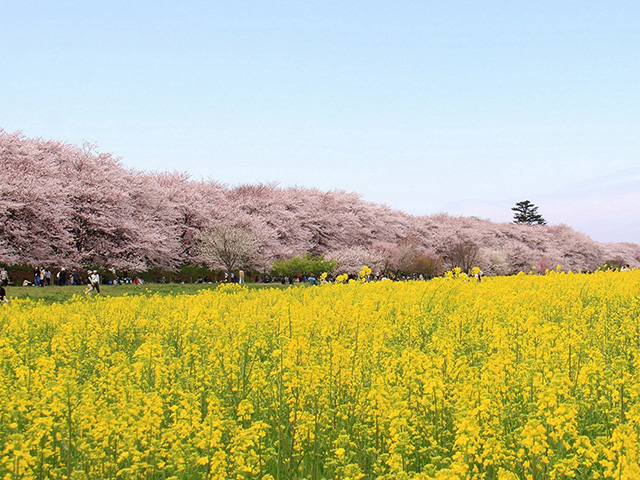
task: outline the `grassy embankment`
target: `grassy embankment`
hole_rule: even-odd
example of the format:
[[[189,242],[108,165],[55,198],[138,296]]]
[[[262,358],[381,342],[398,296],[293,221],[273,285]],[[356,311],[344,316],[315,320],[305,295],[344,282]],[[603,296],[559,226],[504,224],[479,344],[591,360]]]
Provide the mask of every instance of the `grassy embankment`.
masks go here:
[[[173,283],[166,284],[148,283],[150,284],[138,285],[131,284],[125,285],[100,285],[101,295],[106,296],[119,297],[125,295],[151,295],[155,294],[166,295],[194,294],[202,290],[214,290],[220,285],[219,283],[201,284],[187,283],[183,284]],[[5,287],[9,301],[13,298],[28,298],[35,301],[41,300],[47,303],[62,302],[70,299],[75,295],[83,296],[87,288],[86,284],[78,286],[57,286],[37,287],[9,286]],[[278,283],[247,283],[248,288],[285,288],[289,287]]]

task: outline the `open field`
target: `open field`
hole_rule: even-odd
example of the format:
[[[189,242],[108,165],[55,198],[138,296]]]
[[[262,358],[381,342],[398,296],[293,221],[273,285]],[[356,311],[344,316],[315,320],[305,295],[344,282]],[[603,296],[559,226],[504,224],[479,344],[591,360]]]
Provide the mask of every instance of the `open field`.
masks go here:
[[[480,282],[440,278],[427,282],[326,285],[310,288],[240,288],[232,284],[190,295],[167,291],[143,295],[78,297],[59,304],[17,298],[0,307],[0,478],[245,479],[485,479],[640,478],[640,271],[489,278]]]

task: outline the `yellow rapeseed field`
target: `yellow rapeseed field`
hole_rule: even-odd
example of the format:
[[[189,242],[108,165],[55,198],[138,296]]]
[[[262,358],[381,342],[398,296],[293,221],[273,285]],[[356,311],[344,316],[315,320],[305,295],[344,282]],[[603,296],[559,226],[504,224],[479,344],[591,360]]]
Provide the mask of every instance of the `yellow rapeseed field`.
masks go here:
[[[284,289],[245,289],[233,285],[194,295],[78,299],[53,305],[16,300],[0,308],[0,478],[9,479],[433,479],[487,479],[640,478],[640,271],[618,273],[527,275],[476,280],[447,277],[425,282],[380,282]]]

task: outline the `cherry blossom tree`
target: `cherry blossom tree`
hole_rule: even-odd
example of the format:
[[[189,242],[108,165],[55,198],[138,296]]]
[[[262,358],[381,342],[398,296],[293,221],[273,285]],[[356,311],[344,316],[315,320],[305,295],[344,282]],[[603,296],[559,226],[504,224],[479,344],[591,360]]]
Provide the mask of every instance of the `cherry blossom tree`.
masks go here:
[[[566,270],[592,270],[609,259],[622,259],[632,266],[640,266],[640,246],[633,244],[601,244],[564,225],[550,226],[492,222],[481,219],[446,215],[412,216],[385,206],[364,201],[355,193],[299,188],[283,188],[275,184],[242,185],[230,188],[213,181],[196,181],[181,172],[142,172],[124,167],[118,159],[88,143],[79,147],[59,142],[27,138],[19,132],[11,134],[0,130],[0,159],[4,167],[0,172],[0,263],[11,264],[82,265],[142,271],[150,267],[175,268],[182,263],[201,263],[199,240],[211,225],[239,225],[251,232],[260,248],[251,265],[266,273],[274,261],[308,253],[335,256],[346,269],[354,270],[366,263],[377,271],[416,271],[417,266],[449,256],[462,240],[481,247],[476,262],[488,273],[500,274],[559,264]]]
[[[478,264],[479,256],[479,247],[472,239],[458,238],[450,247],[446,253],[446,260],[450,268],[459,268],[464,272],[470,272],[471,269]]]
[[[132,188],[136,183],[136,173],[122,167],[117,159],[108,154],[100,154],[94,151],[93,147],[85,145],[83,149],[70,152],[65,160],[67,200],[72,211],[71,222],[71,229],[76,249],[83,265],[97,265],[139,271],[146,270],[148,255],[152,253],[144,239],[144,235],[154,235],[158,233],[145,230],[145,222],[141,221],[143,214],[132,196]]]
[[[368,266],[375,275],[382,273],[385,265],[385,260],[382,254],[378,251],[360,246],[353,246],[344,249],[333,251],[327,254],[327,258],[336,261],[336,266],[335,271],[341,274],[346,273],[350,275],[356,275],[361,271],[364,266]]]
[[[486,275],[507,275],[513,272],[509,263],[507,254],[503,251],[492,248],[481,248],[479,252],[478,261],[478,265],[484,273]]]
[[[66,202],[66,192],[61,177],[58,151],[63,148],[59,145],[26,139],[21,133],[8,134],[0,130],[0,192],[0,261],[7,264],[42,264],[51,266],[61,264],[76,265],[79,260],[74,246],[70,228],[71,209]]]
[[[209,266],[215,268],[224,268],[230,277],[232,271],[238,268],[252,268],[258,256],[259,248],[258,240],[252,232],[242,225],[218,224],[207,228],[198,234],[199,252],[200,258]]]

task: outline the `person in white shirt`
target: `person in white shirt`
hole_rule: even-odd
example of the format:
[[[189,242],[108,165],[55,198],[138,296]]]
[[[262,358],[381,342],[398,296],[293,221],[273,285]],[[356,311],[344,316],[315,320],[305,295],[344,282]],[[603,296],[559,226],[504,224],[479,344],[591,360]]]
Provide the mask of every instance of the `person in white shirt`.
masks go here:
[[[94,289],[96,290],[97,294],[100,294],[100,277],[96,270],[93,270],[91,277],[91,281]]]

